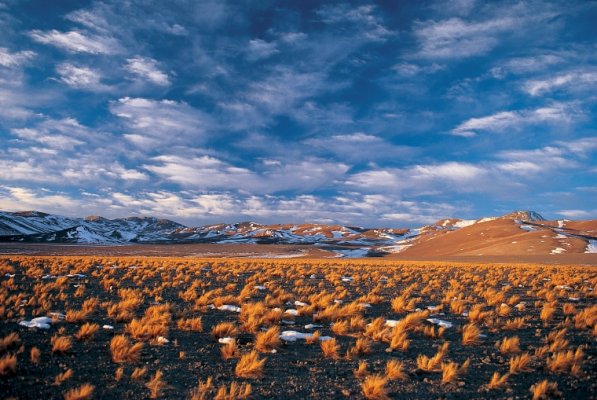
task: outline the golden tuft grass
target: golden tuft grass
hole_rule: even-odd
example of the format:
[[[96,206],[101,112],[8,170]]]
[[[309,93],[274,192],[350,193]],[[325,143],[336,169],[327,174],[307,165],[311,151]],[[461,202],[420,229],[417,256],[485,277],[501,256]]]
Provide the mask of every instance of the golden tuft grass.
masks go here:
[[[462,365],[452,362],[442,363],[441,367],[442,373],[442,381],[441,379],[442,384],[446,384],[453,383],[457,381],[459,377],[466,373],[470,364],[470,359],[467,359]]]
[[[584,357],[584,353],[581,346],[574,351],[570,350],[566,351],[556,352],[546,360],[546,366],[548,370],[554,373],[563,373],[568,372],[574,375],[579,375]]]
[[[118,367],[115,372],[115,379],[118,383],[121,380],[124,374],[124,368],[122,367]]]
[[[502,388],[506,386],[508,377],[509,377],[509,373],[506,373],[500,376],[499,372],[495,371],[493,374],[490,381],[486,386],[488,389],[493,390]]]
[[[474,345],[480,343],[480,335],[481,331],[475,323],[469,323],[462,328],[462,345]]]
[[[417,367],[421,370],[427,372],[437,372],[441,371],[441,363],[448,350],[449,344],[446,342],[439,348],[437,353],[431,358],[425,355],[419,355],[417,358]]]
[[[276,326],[275,326],[268,329],[267,331],[258,333],[255,339],[255,348],[260,352],[271,352],[279,347],[281,343],[280,337],[280,329]]]
[[[253,351],[249,353],[242,356],[241,357],[235,368],[235,375],[242,378],[248,378],[255,379],[260,378],[263,374],[263,370],[266,360],[265,358],[259,360],[259,355],[257,351]]]
[[[147,368],[145,367],[141,368],[135,368],[131,374],[131,379],[136,380],[138,380],[145,376],[147,372]]]
[[[508,338],[504,338],[500,341],[496,342],[496,346],[502,354],[513,354],[521,352],[520,346],[520,342],[519,337],[515,336]]]
[[[16,354],[7,354],[0,358],[0,376],[11,374],[16,372],[17,366],[17,358]]]
[[[394,360],[390,360],[386,363],[385,372],[385,376],[390,380],[407,380],[408,377],[404,370],[404,364],[402,361]]]
[[[88,383],[86,383],[76,388],[74,388],[64,393],[64,400],[86,400],[92,398],[95,387]]]
[[[72,341],[70,337],[66,336],[64,336],[54,335],[51,339],[52,349],[52,353],[61,354],[65,353],[72,348]]]
[[[41,353],[40,349],[36,347],[32,347],[30,351],[30,358],[31,362],[35,365],[38,365],[40,362],[41,357]]]
[[[166,382],[165,382],[163,378],[163,374],[161,370],[157,370],[154,376],[147,382],[145,386],[150,390],[150,398],[155,399],[159,397],[162,393],[168,386]]]
[[[17,332],[12,332],[5,336],[4,338],[0,339],[0,352],[3,352],[8,349],[15,346],[19,345],[21,341],[19,336]]]
[[[67,369],[67,370],[59,374],[54,378],[54,382],[53,385],[58,386],[62,384],[65,381],[69,379],[74,375],[74,371],[71,369]]]
[[[532,400],[541,400],[548,399],[556,397],[560,397],[560,393],[557,389],[557,383],[546,381],[548,380],[544,380],[531,386],[530,391],[532,394]]]
[[[340,347],[337,343],[336,338],[331,338],[333,339],[325,340],[320,342],[320,346],[323,353],[324,357],[328,358],[337,359],[339,358],[338,352]]]
[[[110,344],[110,349],[113,362],[118,363],[137,362],[139,359],[141,351],[143,347],[143,343],[136,343],[132,345],[126,336],[122,335],[116,335],[111,339]]]
[[[361,378],[367,375],[367,362],[364,360],[360,360],[358,366],[356,370],[354,370],[354,374],[357,378]]]
[[[217,340],[217,339],[225,337],[235,337],[239,334],[239,330],[233,323],[227,322],[221,322],[212,328],[211,333],[212,337]]]
[[[389,399],[388,394],[388,390],[386,387],[387,379],[381,376],[382,375],[370,375],[366,377],[361,385],[362,392],[365,399],[370,400],[385,400]]]
[[[526,324],[526,318],[524,317],[518,317],[505,321],[503,325],[502,324],[502,329],[507,330],[516,330],[524,328]]]
[[[99,329],[100,328],[98,324],[94,323],[85,323],[85,324],[81,326],[78,332],[73,335],[77,340],[81,341],[85,341],[90,339]]]
[[[410,344],[410,340],[408,339],[408,335],[406,330],[401,326],[396,325],[392,330],[390,334],[390,349],[394,350],[405,351],[409,348]]]
[[[530,366],[532,360],[531,356],[527,353],[523,353],[523,354],[516,356],[511,357],[509,361],[509,374],[516,374],[522,372],[530,372],[533,370]]]
[[[189,400],[206,400],[212,397],[209,396],[213,389],[213,381],[212,377],[208,377],[205,382],[199,380],[197,386],[191,390]]]
[[[233,340],[223,345],[220,349],[222,358],[225,360],[228,360],[234,358],[238,358],[239,354],[238,348],[236,344],[236,340]]]
[[[251,384],[247,383],[242,383],[240,384],[234,381],[232,381],[229,387],[221,386],[218,390],[213,400],[244,400],[249,398],[252,392],[252,388]]]
[[[198,332],[203,332],[203,330],[202,317],[195,317],[197,318],[182,319],[178,320],[177,325],[178,329],[180,330]]]

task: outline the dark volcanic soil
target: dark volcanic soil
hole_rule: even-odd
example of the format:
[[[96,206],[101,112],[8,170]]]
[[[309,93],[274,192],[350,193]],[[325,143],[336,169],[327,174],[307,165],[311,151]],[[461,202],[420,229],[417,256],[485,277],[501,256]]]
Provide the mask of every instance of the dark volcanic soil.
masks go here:
[[[404,361],[409,380],[389,382],[387,386],[391,398],[418,399],[528,399],[530,386],[545,379],[555,383],[565,399],[588,399],[597,397],[597,347],[590,329],[574,329],[560,309],[546,325],[539,319],[540,307],[534,307],[537,291],[559,284],[563,272],[570,271],[570,289],[555,291],[558,304],[570,302],[569,297],[578,296],[573,302],[578,311],[597,304],[591,288],[597,283],[597,271],[591,268],[531,268],[520,276],[520,285],[512,285],[512,280],[519,276],[518,268],[512,266],[467,268],[440,266],[418,267],[402,264],[351,262],[338,264],[300,261],[231,261],[175,259],[159,259],[141,264],[141,259],[71,258],[26,259],[13,257],[0,259],[6,271],[12,266],[15,277],[2,276],[4,309],[0,329],[0,338],[17,331],[24,347],[18,357],[17,374],[0,375],[0,392],[4,398],[33,399],[60,398],[66,390],[87,382],[95,386],[94,399],[146,399],[150,394],[144,383],[159,369],[168,385],[160,399],[185,399],[199,379],[213,378],[216,386],[229,385],[232,381],[252,383],[252,398],[318,399],[341,398],[362,398],[361,381],[353,374],[360,360],[367,360],[369,373],[384,373],[385,363],[391,359]],[[450,321],[454,326],[446,330],[442,338],[431,339],[418,332],[409,333],[411,343],[407,351],[386,351],[388,343],[373,342],[370,354],[348,359],[343,356],[355,342],[355,337],[335,335],[328,322],[322,323],[321,334],[336,337],[341,347],[339,360],[324,358],[318,344],[309,345],[302,341],[283,344],[275,354],[261,354],[267,358],[262,379],[240,379],[233,376],[237,359],[222,360],[220,346],[210,335],[211,328],[222,321],[238,322],[238,313],[209,309],[193,310],[192,303],[182,300],[179,294],[195,282],[203,283],[202,291],[227,288],[221,295],[236,295],[247,284],[263,283],[268,289],[251,291],[249,298],[239,298],[240,303],[265,301],[276,292],[291,294],[283,308],[294,308],[294,300],[308,301],[308,296],[299,293],[327,291],[348,304],[373,291],[381,299],[364,310],[362,315],[369,322],[378,317],[399,320],[407,314],[392,312],[390,301],[414,283],[416,287],[411,296],[419,298],[419,308],[441,304],[452,279],[461,282],[467,295],[472,295],[480,283],[507,292],[507,299],[517,295],[528,306],[521,312],[514,310],[508,318],[526,316],[529,322],[522,328],[510,332],[481,325],[483,336],[479,345],[462,346],[459,328],[469,322],[466,316],[451,312],[449,303],[434,317]],[[52,354],[50,338],[60,330],[62,335],[74,335],[82,323],[56,322],[48,330],[28,329],[17,325],[20,320],[37,316],[34,308],[20,301],[30,301],[35,285],[51,285],[57,278],[41,279],[42,273],[85,273],[83,278],[71,277],[59,290],[55,289],[51,310],[63,313],[68,309],[79,309],[84,300],[96,296],[101,304],[119,301],[117,289],[133,288],[145,291],[145,302],[136,312],[137,318],[151,304],[171,304],[173,317],[167,343],[162,345],[145,344],[139,362],[124,364],[124,376],[116,382],[115,373],[119,365],[112,362],[109,347],[111,336],[125,332],[126,322],[119,323],[107,317],[105,309],[100,306],[85,321],[113,325],[113,330],[100,329],[89,342],[73,341],[73,348],[63,355]],[[506,336],[519,336],[522,350],[531,354],[544,344],[547,333],[567,326],[568,348],[573,349],[585,344],[582,371],[579,376],[547,371],[545,359],[538,357],[532,363],[532,371],[509,376],[507,388],[488,391],[484,387],[494,372],[507,373],[509,356],[500,353],[494,344]],[[441,373],[427,373],[417,370],[417,355],[434,355],[442,342],[450,342],[448,360],[461,363],[470,358],[469,371],[456,383],[441,385]],[[304,325],[315,322],[312,315],[285,318],[279,329],[309,332]],[[177,329],[175,319],[202,316],[204,332],[190,332]],[[254,334],[243,332],[237,338],[241,354],[253,349]],[[55,376],[69,368],[74,371],[73,377],[60,385],[52,385]],[[28,356],[32,346],[41,349],[41,364],[33,365]],[[146,367],[148,372],[140,381],[129,377],[135,367]],[[104,287],[103,278],[115,279],[119,287]],[[9,296],[20,296],[17,307],[10,308]],[[18,351],[16,346],[0,352],[0,356]],[[81,284],[85,286],[84,296],[74,295]],[[6,315],[11,310],[22,313],[23,317]],[[352,276],[354,280],[340,281],[339,276]],[[151,288],[161,287],[159,294],[151,294]],[[24,268],[22,262],[36,266]],[[530,291],[531,282],[538,287]]]

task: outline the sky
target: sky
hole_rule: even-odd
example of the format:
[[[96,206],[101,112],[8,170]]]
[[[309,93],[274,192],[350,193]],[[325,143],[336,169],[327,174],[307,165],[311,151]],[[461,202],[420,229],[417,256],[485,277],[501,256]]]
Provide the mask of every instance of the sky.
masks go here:
[[[71,216],[101,215],[110,218],[144,215],[168,218],[190,225],[251,220],[263,223],[315,222],[384,227],[413,227],[447,217],[472,218],[503,214],[520,209],[536,210],[549,219],[596,219],[597,210],[597,1],[358,1],[172,0],[56,1],[0,0],[0,210],[32,210]]]

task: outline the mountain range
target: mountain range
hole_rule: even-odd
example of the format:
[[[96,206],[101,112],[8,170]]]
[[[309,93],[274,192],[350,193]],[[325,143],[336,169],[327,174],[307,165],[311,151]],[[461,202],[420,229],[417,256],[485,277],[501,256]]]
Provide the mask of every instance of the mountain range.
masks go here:
[[[416,229],[386,228],[369,228],[335,225],[313,224],[282,224],[264,225],[252,222],[245,222],[230,224],[215,224],[197,227],[189,227],[170,220],[151,217],[136,217],[109,219],[98,216],[82,218],[72,218],[35,211],[18,212],[0,212],[0,242],[91,244],[98,245],[190,243],[234,244],[268,244],[311,245],[344,257],[382,256],[399,254],[403,256],[420,257],[499,255],[540,255],[580,253],[597,253],[597,220],[560,220],[548,221],[535,211],[518,211],[498,217],[488,217],[475,220],[466,220],[455,218],[444,219]]]

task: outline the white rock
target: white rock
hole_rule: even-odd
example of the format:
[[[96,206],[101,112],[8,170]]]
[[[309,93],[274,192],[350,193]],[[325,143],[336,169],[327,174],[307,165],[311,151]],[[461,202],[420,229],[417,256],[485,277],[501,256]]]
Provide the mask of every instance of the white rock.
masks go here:
[[[223,311],[230,311],[240,313],[241,309],[240,307],[233,305],[222,305],[218,307],[218,310]]]
[[[111,325],[104,324],[102,328],[106,330],[112,330],[115,328]]]
[[[431,323],[448,329],[448,328],[452,328],[453,324],[450,322],[439,319],[434,318],[430,318],[425,320]]]

